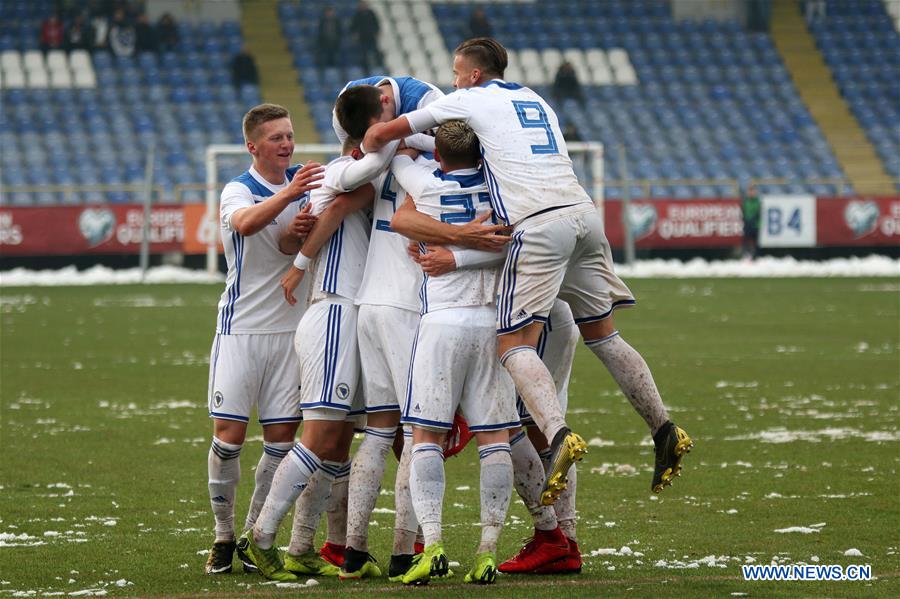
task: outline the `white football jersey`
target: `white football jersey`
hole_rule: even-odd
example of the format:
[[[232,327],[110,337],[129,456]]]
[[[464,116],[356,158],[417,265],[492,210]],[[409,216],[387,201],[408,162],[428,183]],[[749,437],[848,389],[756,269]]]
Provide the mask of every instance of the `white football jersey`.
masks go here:
[[[291,307],[285,300],[280,285],[280,278],[291,265],[293,257],[282,253],[278,245],[279,238],[308,200],[308,193],[290,203],[270,224],[256,234],[244,237],[232,228],[231,217],[238,210],[261,202],[282,190],[300,167],[296,166],[287,169],[284,184],[274,185],[265,180],[253,167],[227,184],[222,191],[220,205],[220,220],[223,244],[228,268],[226,286],[218,305],[217,334],[245,334],[294,332],[307,305],[302,301]],[[304,286],[299,297],[305,297],[308,291]]]
[[[577,180],[555,112],[539,95],[527,87],[495,79],[479,87],[459,90],[429,104],[423,109],[409,114],[408,118],[414,131],[427,129],[450,120],[463,120],[476,132],[482,147],[483,166],[493,209],[497,217],[506,224],[516,225],[527,217],[551,208],[593,202]]]
[[[372,182],[375,187],[375,201],[370,241],[365,273],[357,297],[357,304],[380,305],[390,306],[418,312],[420,308],[419,293],[423,278],[422,270],[407,254],[409,239],[390,228],[390,223],[397,208],[405,199],[407,193],[398,183],[392,172],[389,170]],[[425,158],[419,158],[423,162],[435,163]]]
[[[369,242],[370,219],[368,210],[360,210],[346,216],[327,244],[321,248],[310,267],[310,274],[313,281],[310,287],[309,305],[330,295],[337,295],[354,301],[364,273]],[[318,216],[331,204],[338,195],[353,190],[346,188],[347,182],[346,172],[358,163],[351,156],[340,156],[328,164],[320,187],[310,192],[311,214]]]
[[[392,168],[395,177],[415,201],[417,210],[442,222],[462,225],[492,210],[483,171],[477,168],[461,169],[445,173],[431,163],[413,162],[409,157],[401,155],[394,158]],[[420,290],[421,310],[423,314],[447,308],[491,305],[495,303],[496,286],[500,263],[504,255],[498,253],[493,265],[481,268],[464,268],[435,277],[425,276]],[[458,251],[464,249],[448,245],[449,250]]]

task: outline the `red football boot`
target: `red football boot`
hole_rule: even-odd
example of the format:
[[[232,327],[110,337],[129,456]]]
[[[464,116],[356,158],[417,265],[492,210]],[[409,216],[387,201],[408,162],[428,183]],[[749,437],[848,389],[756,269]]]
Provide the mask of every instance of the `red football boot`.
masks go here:
[[[567,556],[554,562],[545,565],[535,570],[535,574],[565,574],[580,573],[583,565],[581,554],[576,541],[568,538],[569,548],[569,552]]]
[[[538,568],[567,557],[570,551],[569,543],[562,531],[558,527],[551,531],[542,531],[536,529],[534,535],[520,551],[517,555],[497,566],[498,571],[505,573],[534,573]]]
[[[326,561],[338,567],[344,566],[344,556],[345,546],[335,544],[327,542],[319,549],[320,556]]]
[[[424,543],[420,543],[416,542],[414,545],[414,554],[419,554],[424,553],[424,549],[425,549]]]

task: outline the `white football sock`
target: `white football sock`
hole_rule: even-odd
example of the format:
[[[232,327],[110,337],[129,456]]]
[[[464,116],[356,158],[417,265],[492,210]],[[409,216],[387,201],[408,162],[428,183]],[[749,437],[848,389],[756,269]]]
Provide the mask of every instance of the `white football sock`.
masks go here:
[[[617,331],[606,337],[595,340],[585,341],[585,345],[602,361],[636,411],[641,415],[654,435],[669,418],[649,368],[642,356],[624,340]]]
[[[366,427],[366,433],[354,456],[352,469],[350,475],[350,489],[347,510],[347,545],[358,551],[368,552],[368,529],[370,517],[375,507],[384,473],[387,456],[391,450],[396,432],[396,427]]]
[[[442,540],[441,528],[442,506],[445,484],[443,457],[443,450],[439,445],[432,443],[421,443],[413,445],[410,469],[410,492],[415,513],[423,531],[426,547]]]
[[[273,479],[271,488],[253,530],[254,540],[261,549],[269,549],[274,543],[278,527],[291,507],[307,486],[311,476],[322,466],[322,461],[299,441],[278,467]]]
[[[213,436],[208,456],[208,487],[212,510],[215,518],[215,541],[230,541],[235,538],[234,523],[234,506],[237,486],[240,478],[240,463],[239,456],[243,445],[226,443]]]
[[[533,518],[535,528],[539,530],[554,530],[557,526],[557,517],[552,507],[541,505],[540,499],[545,479],[544,466],[537,452],[527,436],[526,432],[522,430],[510,440],[511,456],[516,491],[522,499],[527,509]]]
[[[404,427],[404,445],[396,475],[395,486],[395,516],[394,539],[392,555],[411,555],[414,551],[414,545],[419,527],[415,512],[412,503],[409,484],[410,478],[410,465],[412,453],[412,433],[409,427]]]
[[[566,427],[566,423],[560,407],[556,386],[550,373],[534,349],[529,346],[517,346],[505,352],[501,359],[502,365],[506,368],[514,382],[517,390],[533,419],[546,438],[552,440],[558,431]]]
[[[510,443],[493,443],[479,446],[479,455],[481,466],[480,485],[482,534],[478,552],[496,552],[497,543],[509,506],[513,481],[513,468],[510,453]]]
[[[247,516],[245,521],[244,530],[250,530],[255,523],[261,509],[269,492],[274,475],[281,461],[293,447],[294,442],[263,442],[263,453],[257,466],[255,476],[255,486]]]
[[[572,464],[567,474],[568,484],[553,507],[560,527],[566,537],[577,542],[576,525],[576,504],[577,472],[576,465]]]
[[[342,464],[323,460],[320,469],[310,477],[308,485],[296,500],[290,545],[288,552],[293,555],[301,555],[312,550],[314,542],[314,538],[326,506],[333,491],[333,484],[335,480],[335,472],[340,470]]]
[[[328,500],[326,509],[327,521],[327,533],[326,542],[336,545],[345,546],[347,542],[348,491],[352,460],[349,460],[342,465],[339,473],[333,482],[331,494]]]

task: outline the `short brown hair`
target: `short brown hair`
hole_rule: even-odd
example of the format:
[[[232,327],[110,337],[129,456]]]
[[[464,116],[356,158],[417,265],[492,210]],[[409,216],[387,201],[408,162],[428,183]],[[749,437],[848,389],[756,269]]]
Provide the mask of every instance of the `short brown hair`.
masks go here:
[[[260,125],[267,122],[283,118],[291,118],[288,110],[282,106],[269,103],[265,103],[253,107],[243,116],[242,127],[245,141],[249,141]]]
[[[474,65],[482,71],[488,74],[502,77],[508,65],[508,55],[506,49],[498,42],[492,38],[471,38],[463,42],[455,49],[455,53],[471,60]]]
[[[446,122],[439,127],[435,136],[435,146],[442,161],[456,167],[476,167],[481,157],[479,141],[473,129],[460,119]]]
[[[335,105],[335,113],[340,124],[349,136],[360,139],[364,137],[372,118],[381,119],[383,109],[381,101],[382,91],[377,87],[370,85],[358,85],[345,90],[338,98]]]

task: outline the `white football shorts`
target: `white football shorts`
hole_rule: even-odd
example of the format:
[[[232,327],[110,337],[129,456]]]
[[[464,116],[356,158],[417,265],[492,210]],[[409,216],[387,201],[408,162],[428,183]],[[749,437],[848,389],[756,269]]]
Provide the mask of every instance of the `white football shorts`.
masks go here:
[[[357,308],[352,301],[337,298],[318,301],[308,307],[298,326],[294,340],[294,348],[299,359],[301,379],[300,408],[306,410],[319,408],[337,411],[344,416],[363,412],[363,399],[359,389],[359,354],[357,340]],[[335,416],[335,420],[343,419]]]
[[[208,411],[211,418],[248,422],[253,406],[257,407],[259,422],[264,425],[287,422],[299,422],[302,418],[299,407],[301,382],[299,364],[292,347],[293,333],[271,333],[267,334],[216,334],[211,351],[208,391]]]
[[[450,430],[454,416],[459,407],[472,432],[511,429],[520,425],[515,405],[515,387],[509,375],[501,365],[497,356],[497,342],[494,327],[495,309],[491,306],[443,309],[422,315],[417,334],[410,369],[409,396],[400,422],[437,430]]]
[[[569,306],[561,300],[557,300],[554,304],[540,337],[536,349],[538,354],[550,372],[555,383],[562,414],[566,415],[568,399],[568,386],[575,353],[580,335]],[[534,421],[521,398],[517,396],[516,405],[522,425],[535,425]]]
[[[391,306],[363,304],[359,306],[358,327],[359,348],[361,360],[366,412],[401,410],[407,394],[407,383],[412,347],[420,317],[417,312]]]
[[[513,233],[506,262],[503,268],[497,296],[497,332],[501,334],[516,331],[535,320],[546,321],[557,296],[569,303],[577,324],[605,319],[618,307],[634,305],[635,301],[629,289],[614,272],[611,250],[605,235],[602,220],[593,205],[579,205],[558,209],[527,218],[518,225]]]

